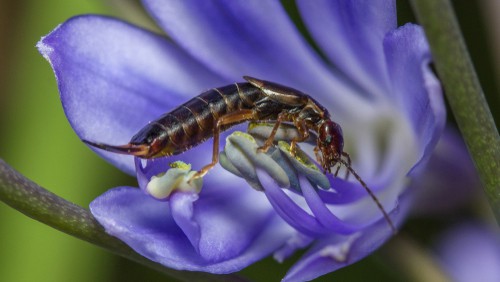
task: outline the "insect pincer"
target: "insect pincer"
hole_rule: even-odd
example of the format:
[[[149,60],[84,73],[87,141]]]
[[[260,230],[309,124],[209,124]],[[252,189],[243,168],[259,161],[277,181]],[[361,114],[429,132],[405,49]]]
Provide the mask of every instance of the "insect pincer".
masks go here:
[[[142,144],[136,145],[137,144],[116,145],[112,145],[101,143],[94,142],[86,140],[81,140],[85,143],[91,146],[107,151],[115,153],[130,155],[132,155],[140,157],[147,156],[150,150],[150,147],[146,145]]]

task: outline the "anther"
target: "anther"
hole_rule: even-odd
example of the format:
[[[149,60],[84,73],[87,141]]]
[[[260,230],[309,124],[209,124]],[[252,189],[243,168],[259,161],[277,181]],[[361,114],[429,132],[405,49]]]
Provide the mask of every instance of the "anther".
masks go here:
[[[202,178],[196,178],[190,181],[196,171],[192,171],[190,165],[182,162],[175,162],[169,165],[172,167],[165,172],[152,177],[147,185],[146,190],[150,195],[157,199],[162,200],[168,199],[171,194],[176,191],[200,193],[203,181]]]

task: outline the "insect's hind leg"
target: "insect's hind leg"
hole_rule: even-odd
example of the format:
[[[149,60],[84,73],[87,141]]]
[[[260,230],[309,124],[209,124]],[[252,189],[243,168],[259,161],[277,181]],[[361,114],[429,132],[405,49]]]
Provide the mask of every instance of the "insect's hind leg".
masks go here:
[[[220,117],[214,121],[215,125],[213,131],[213,149],[212,162],[201,169],[195,174],[193,176],[190,181],[193,179],[203,177],[211,169],[218,163],[219,153],[219,139],[220,133],[222,126],[231,124],[238,123],[249,120],[257,119],[257,112],[253,110],[239,110]]]

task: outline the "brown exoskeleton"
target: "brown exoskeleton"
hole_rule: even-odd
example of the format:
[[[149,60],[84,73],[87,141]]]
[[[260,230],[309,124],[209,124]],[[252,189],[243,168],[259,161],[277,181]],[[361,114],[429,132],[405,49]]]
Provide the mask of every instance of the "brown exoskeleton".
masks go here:
[[[86,143],[98,148],[117,153],[126,154],[148,159],[178,154],[198,145],[213,136],[213,147],[212,162],[196,173],[194,177],[202,177],[218,163],[219,137],[220,133],[233,125],[248,121],[274,121],[275,123],[271,133],[259,151],[265,152],[272,146],[274,138],[281,123],[286,122],[292,123],[297,129],[299,136],[291,141],[290,152],[294,152],[297,142],[305,141],[313,131],[317,136],[317,144],[314,150],[317,160],[321,165],[324,172],[331,172],[331,168],[338,166],[334,176],[336,176],[341,165],[345,166],[350,173],[361,183],[381,211],[395,233],[396,228],[377,198],[351,166],[351,161],[349,155],[343,151],[344,142],[341,126],[331,120],[329,112],[310,96],[299,91],[279,84],[246,76],[244,76],[246,83],[237,83],[209,90],[192,99],[148,124],[132,137],[131,141],[125,145],[117,146],[82,140]]]

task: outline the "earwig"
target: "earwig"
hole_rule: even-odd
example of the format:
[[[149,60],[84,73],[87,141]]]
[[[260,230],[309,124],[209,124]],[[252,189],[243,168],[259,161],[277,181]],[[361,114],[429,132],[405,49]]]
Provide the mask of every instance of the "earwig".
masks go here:
[[[279,84],[246,76],[244,76],[246,83],[237,83],[209,90],[192,99],[148,124],[132,137],[130,142],[125,145],[117,146],[83,140],[86,144],[111,152],[136,156],[147,159],[174,155],[179,154],[213,137],[213,147],[212,162],[205,166],[195,174],[194,178],[202,177],[218,163],[219,149],[219,134],[230,127],[248,121],[274,121],[274,125],[268,138],[258,150],[265,153],[273,144],[275,135],[283,122],[292,123],[300,135],[291,140],[290,151],[294,153],[297,142],[302,142],[309,138],[310,132],[317,134],[317,144],[314,149],[315,155],[325,174],[338,165],[335,176],[337,176],[340,166],[345,166],[348,173],[352,173],[374,201],[395,234],[397,230],[389,216],[377,198],[371,190],[351,166],[350,155],[343,151],[344,142],[341,126],[331,120],[329,112],[310,96],[299,91]]]

